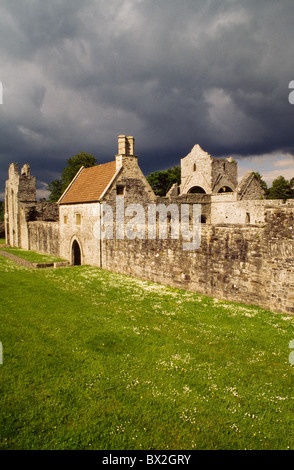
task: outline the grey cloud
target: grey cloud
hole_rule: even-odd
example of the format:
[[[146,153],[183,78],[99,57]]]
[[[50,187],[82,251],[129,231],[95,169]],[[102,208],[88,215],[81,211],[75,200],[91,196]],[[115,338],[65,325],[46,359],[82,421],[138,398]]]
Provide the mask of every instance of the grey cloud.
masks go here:
[[[294,77],[293,67],[294,59],[292,22],[294,7],[292,0],[277,2],[270,0],[249,1],[227,0],[163,0],[156,2],[149,0],[79,0],[42,2],[38,0],[8,2],[4,0],[0,8],[1,44],[0,60],[1,68],[0,77],[4,87],[4,103],[0,108],[0,120],[2,135],[0,150],[2,182],[6,177],[9,161],[30,162],[40,181],[50,181],[51,174],[58,174],[70,156],[82,150],[88,151],[105,161],[116,153],[116,137],[120,132],[135,135],[141,166],[146,173],[175,164],[196,142],[215,155],[238,154],[243,156],[280,150],[294,153],[293,129],[294,109],[288,102],[288,84]]]

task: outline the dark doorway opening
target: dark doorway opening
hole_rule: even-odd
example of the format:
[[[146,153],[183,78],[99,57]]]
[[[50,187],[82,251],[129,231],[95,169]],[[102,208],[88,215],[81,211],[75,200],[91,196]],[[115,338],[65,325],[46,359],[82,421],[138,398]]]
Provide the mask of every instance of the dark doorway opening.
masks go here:
[[[76,265],[81,265],[81,254],[80,247],[77,241],[75,240],[74,239],[72,246],[72,259],[73,265],[78,266]]]

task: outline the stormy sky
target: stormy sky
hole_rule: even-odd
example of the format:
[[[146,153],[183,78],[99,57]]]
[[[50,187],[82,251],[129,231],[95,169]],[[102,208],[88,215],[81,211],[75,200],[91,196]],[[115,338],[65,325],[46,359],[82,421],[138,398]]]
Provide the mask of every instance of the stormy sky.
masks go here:
[[[0,195],[2,199],[9,162],[30,163],[32,173],[37,177],[38,197],[47,196],[46,184],[59,177],[67,159],[81,151],[92,153],[100,164],[113,159],[117,151],[117,135],[134,135],[140,166],[145,174],[178,164],[196,143],[213,156],[220,157],[234,156],[238,160],[240,176],[248,169],[259,171],[269,183],[281,173],[288,179],[294,176],[294,106],[289,103],[289,84],[294,78],[294,0],[119,0],[2,0],[0,7],[0,80],[3,86],[3,102],[0,106]]]

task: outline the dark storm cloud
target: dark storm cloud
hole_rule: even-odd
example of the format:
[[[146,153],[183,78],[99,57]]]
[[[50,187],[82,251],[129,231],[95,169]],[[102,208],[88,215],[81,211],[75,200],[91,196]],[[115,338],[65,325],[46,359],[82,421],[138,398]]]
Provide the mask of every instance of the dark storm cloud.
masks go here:
[[[261,0],[257,1],[219,0],[202,1],[192,0],[83,0],[42,2],[38,0],[8,1],[3,0],[0,7],[1,44],[0,59],[0,79],[3,84],[3,103],[0,107],[1,139],[0,153],[1,163],[1,187],[6,178],[8,164],[13,161],[29,162],[40,183],[50,181],[58,176],[68,157],[82,150],[92,153],[101,161],[112,159],[117,150],[116,135],[123,133],[135,136],[141,167],[146,173],[175,164],[197,143],[210,153],[216,155],[255,155],[279,151],[294,153],[293,127],[294,109],[288,102],[288,84],[294,77],[294,35],[292,23],[294,8],[292,0]]]

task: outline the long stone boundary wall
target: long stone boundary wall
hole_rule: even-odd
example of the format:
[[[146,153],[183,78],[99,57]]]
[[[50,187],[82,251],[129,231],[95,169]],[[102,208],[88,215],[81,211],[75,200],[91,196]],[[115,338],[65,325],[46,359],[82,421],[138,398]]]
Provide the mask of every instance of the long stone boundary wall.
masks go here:
[[[241,225],[202,225],[201,247],[194,251],[183,251],[181,240],[104,240],[102,255],[102,267],[112,271],[128,274],[144,279],[197,292],[208,296],[256,305],[279,312],[294,314],[294,240],[293,235],[294,209],[268,209],[264,226]]]
[[[127,239],[121,240],[102,240],[101,262],[93,264],[109,270],[179,288],[222,299],[256,305],[278,312],[294,314],[294,208],[282,206],[266,209],[264,225],[224,224],[201,224],[201,247],[193,251],[183,251],[183,240],[162,239],[150,240]],[[33,221],[28,223],[28,231],[29,249],[58,256],[60,256],[60,231],[59,222]]]

